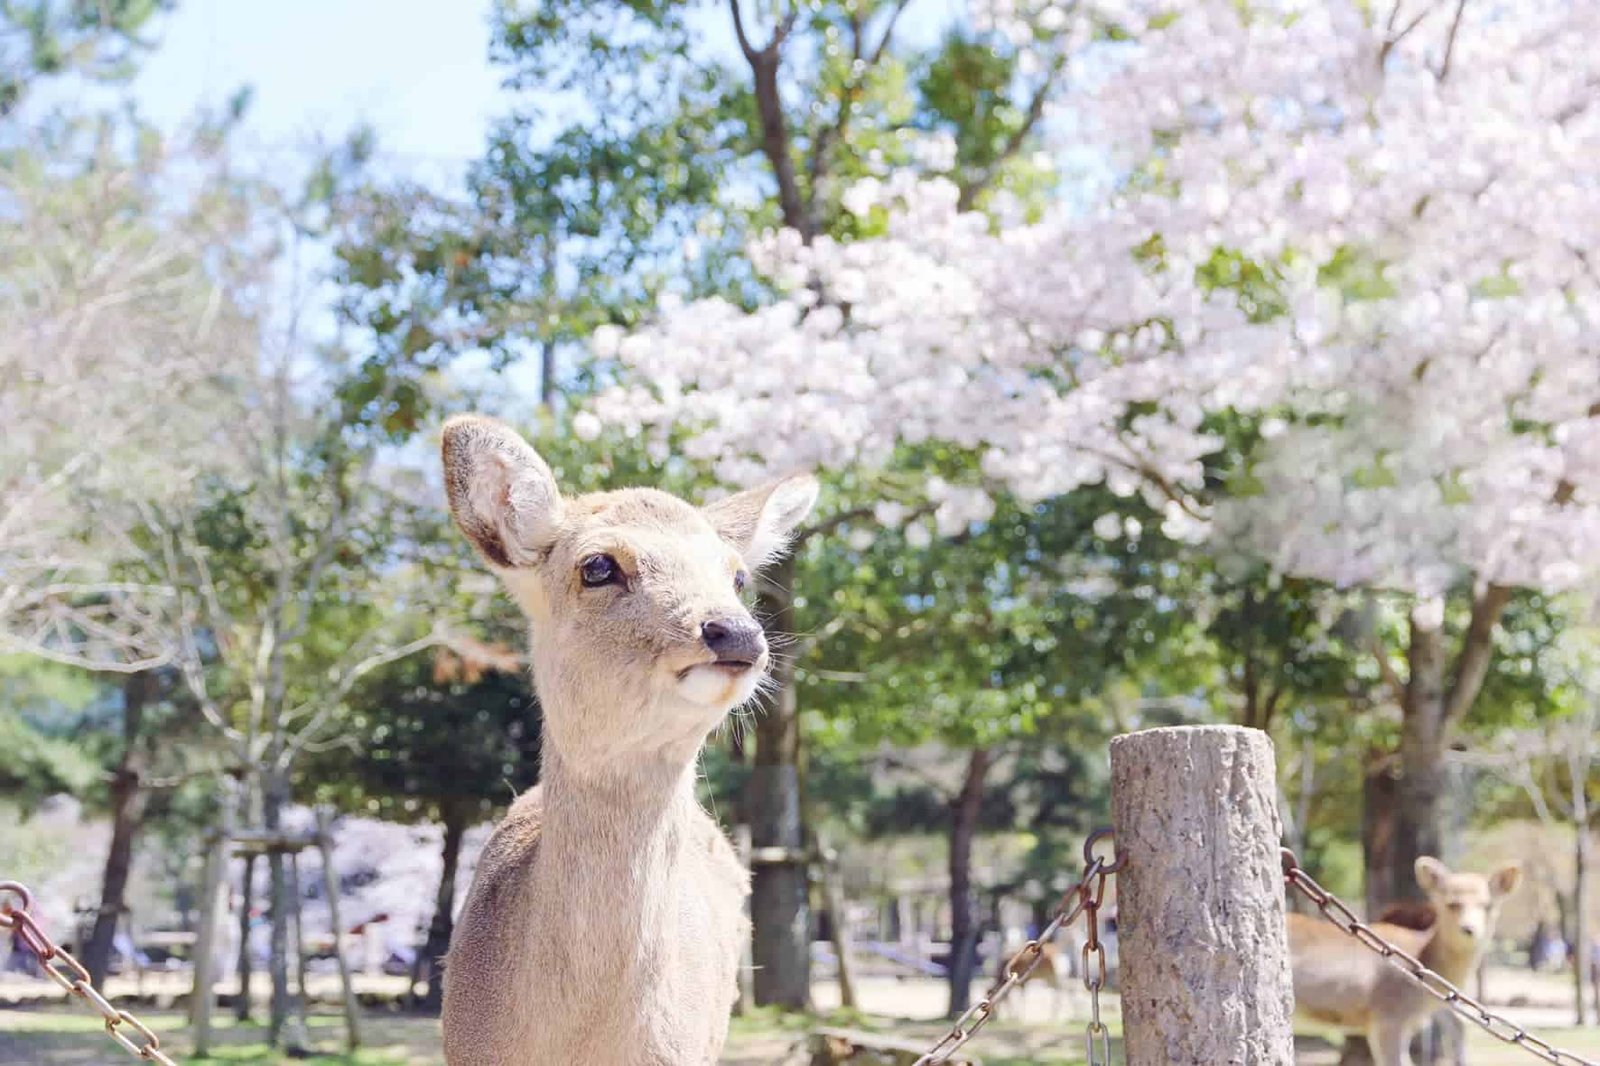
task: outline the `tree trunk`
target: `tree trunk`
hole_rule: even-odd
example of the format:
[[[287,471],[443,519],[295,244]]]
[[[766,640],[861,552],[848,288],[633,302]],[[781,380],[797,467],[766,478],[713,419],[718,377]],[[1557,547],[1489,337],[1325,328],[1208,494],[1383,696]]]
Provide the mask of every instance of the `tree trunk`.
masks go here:
[[[1391,869],[1397,899],[1420,899],[1423,895],[1415,879],[1415,861],[1422,856],[1434,856],[1448,862],[1453,858],[1447,845],[1447,804],[1450,799],[1446,763],[1451,729],[1473,704],[1488,668],[1493,631],[1505,603],[1505,591],[1493,586],[1474,602],[1472,619],[1448,686],[1443,629],[1411,622],[1408,659],[1410,670],[1403,701],[1400,751],[1401,773]],[[1458,1017],[1440,1014],[1412,1045],[1420,1063],[1463,1062],[1465,1053],[1465,1031]]]
[[[284,854],[279,850],[271,850],[267,856],[269,873],[270,919],[269,973],[271,984],[271,996],[268,1047],[278,1047],[288,1015],[290,999],[287,966],[289,888]],[[282,830],[282,808],[288,803],[288,783],[286,777],[274,768],[267,771],[263,781],[263,822],[266,829],[273,834]]]
[[[239,917],[239,942],[237,963],[238,985],[238,994],[234,1004],[235,1020],[242,1022],[249,1020],[252,1010],[253,958],[250,941],[255,865],[255,855],[246,855],[241,887],[241,903]]]
[[[980,748],[971,752],[962,788],[951,806],[948,866],[950,882],[949,895],[952,929],[948,969],[949,985],[948,1017],[956,1017],[968,1009],[974,968],[973,954],[979,935],[971,889],[971,852],[981,813],[985,778],[992,759],[991,750]]]
[[[421,1004],[427,1009],[436,1011],[442,1008],[443,980],[443,962],[453,931],[453,914],[461,845],[470,815],[469,808],[451,805],[442,811],[444,834],[442,849],[442,871],[436,895],[435,909],[423,949],[418,958],[418,970],[413,984],[426,980],[428,988]]]
[[[757,748],[745,799],[754,850],[779,849],[788,854],[780,861],[757,861],[752,872],[751,910],[753,926],[754,999],[757,1005],[804,1011],[810,1004],[809,911],[806,869],[800,857],[804,839],[799,777],[800,731],[792,662],[780,657],[773,670],[776,692],[756,721]],[[771,635],[793,633],[795,626],[793,599],[795,565],[791,555],[773,567],[764,580],[759,608]]]
[[[1587,1024],[1587,1001],[1586,990],[1589,934],[1586,907],[1589,849],[1586,800],[1583,794],[1584,782],[1580,782],[1573,788],[1574,812],[1574,917],[1573,960],[1575,1025],[1582,1026]]]
[[[1398,898],[1393,876],[1393,855],[1399,792],[1399,778],[1395,756],[1372,750],[1363,776],[1362,841],[1364,872],[1364,894],[1366,915],[1370,920]],[[1370,1047],[1364,1035],[1347,1035],[1344,1040],[1339,1066],[1371,1066],[1374,1061]]]
[[[1369,757],[1363,780],[1362,843],[1364,870],[1364,896],[1367,917],[1373,918],[1399,897],[1393,878],[1393,855],[1399,793],[1399,776],[1395,757],[1374,750]]]
[[[141,786],[141,757],[138,749],[146,705],[154,693],[154,679],[147,671],[128,675],[123,685],[122,749],[109,786],[112,821],[112,836],[103,873],[100,903],[82,961],[90,973],[92,986],[103,991],[113,951],[115,932],[126,906],[125,896],[138,829],[142,821],[145,799]]]
[[[1400,775],[1394,837],[1390,861],[1395,896],[1387,902],[1423,898],[1415,876],[1415,860],[1422,856],[1444,857],[1445,758],[1448,738],[1445,711],[1445,656],[1442,631],[1412,624],[1409,653],[1410,673],[1403,703],[1400,748]]]

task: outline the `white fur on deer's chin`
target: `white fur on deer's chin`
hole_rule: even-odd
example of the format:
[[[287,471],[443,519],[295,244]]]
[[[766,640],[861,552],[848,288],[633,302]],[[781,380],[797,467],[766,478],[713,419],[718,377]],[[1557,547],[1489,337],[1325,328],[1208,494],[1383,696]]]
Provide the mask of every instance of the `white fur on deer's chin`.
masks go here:
[[[715,663],[707,663],[690,667],[679,674],[676,683],[676,694],[686,702],[716,710],[720,715],[750,699],[757,691],[763,671],[753,668],[736,671]]]

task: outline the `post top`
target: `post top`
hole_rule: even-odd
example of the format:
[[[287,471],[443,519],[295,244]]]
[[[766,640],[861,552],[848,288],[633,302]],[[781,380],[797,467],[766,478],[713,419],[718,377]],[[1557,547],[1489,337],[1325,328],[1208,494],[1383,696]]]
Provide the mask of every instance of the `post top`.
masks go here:
[[[1194,725],[1152,727],[1118,735],[1110,741],[1112,749],[1133,745],[1180,743],[1218,743],[1229,741],[1272,746],[1271,736],[1257,728],[1228,724],[1202,724]]]

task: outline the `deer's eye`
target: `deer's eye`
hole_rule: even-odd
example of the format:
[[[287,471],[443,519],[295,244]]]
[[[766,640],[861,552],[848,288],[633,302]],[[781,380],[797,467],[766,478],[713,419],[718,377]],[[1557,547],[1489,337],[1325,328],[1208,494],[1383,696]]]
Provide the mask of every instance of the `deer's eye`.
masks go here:
[[[1454,901],[1447,904],[1448,909],[1453,912],[1459,912],[1463,910],[1463,903]]]
[[[586,587],[598,587],[619,583],[622,575],[621,568],[613,557],[603,554],[597,554],[584,559],[579,567],[582,584]]]
[[[743,592],[748,582],[748,574],[745,570],[740,570],[735,573],[734,580],[734,585],[736,592]]]

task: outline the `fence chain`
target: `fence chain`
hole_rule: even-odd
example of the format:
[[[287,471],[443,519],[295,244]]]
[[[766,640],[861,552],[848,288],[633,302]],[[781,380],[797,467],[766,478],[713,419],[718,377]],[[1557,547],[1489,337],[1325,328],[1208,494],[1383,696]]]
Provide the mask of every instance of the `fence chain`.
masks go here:
[[[38,958],[47,976],[65,991],[86,1001],[102,1016],[108,1036],[135,1057],[162,1066],[178,1066],[161,1048],[160,1039],[149,1027],[127,1011],[118,1009],[92,986],[90,973],[77,959],[54,943],[44,932],[32,915],[32,893],[18,882],[0,881],[0,897],[13,896],[20,900],[20,907],[13,906],[9,899],[0,898],[0,929],[13,929],[17,940]]]
[[[1286,883],[1315,905],[1329,922],[1409,976],[1422,988],[1457,1014],[1504,1042],[1521,1048],[1545,1061],[1563,1066],[1600,1066],[1596,1062],[1555,1046],[1487,1008],[1416,958],[1383,937],[1357,917],[1347,905],[1325,889],[1300,867],[1293,850],[1282,848],[1281,859]]]
[[[1103,902],[1106,881],[1123,866],[1123,856],[1106,859],[1095,854],[1096,845],[1113,836],[1110,828],[1102,828],[1089,835],[1083,849],[1085,869],[1081,879],[1063,893],[1049,922],[1009,959],[999,978],[986,995],[957,1018],[947,1033],[913,1065],[934,1066],[948,1062],[951,1055],[973,1038],[993,1016],[999,1003],[1029,979],[1041,962],[1045,945],[1082,915],[1087,915],[1088,940],[1083,948],[1084,982],[1090,994],[1092,1014],[1084,1037],[1090,1066],[1110,1066],[1109,1031],[1100,1018],[1099,992],[1106,980],[1106,956],[1099,939],[1098,911]],[[1096,956],[1099,966],[1091,978],[1089,959]]]

